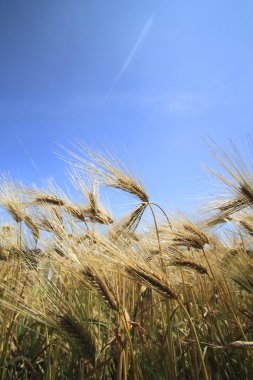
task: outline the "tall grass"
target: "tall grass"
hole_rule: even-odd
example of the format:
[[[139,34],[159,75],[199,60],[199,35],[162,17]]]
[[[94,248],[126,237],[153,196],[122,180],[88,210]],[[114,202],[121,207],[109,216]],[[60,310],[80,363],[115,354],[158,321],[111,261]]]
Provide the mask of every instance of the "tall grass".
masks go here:
[[[218,158],[228,175],[213,173],[226,186],[227,196],[216,200],[207,206],[197,220],[191,220],[182,214],[171,216],[155,201],[151,200],[145,188],[124,166],[108,154],[99,154],[81,143],[79,152],[70,154],[70,179],[83,198],[83,202],[79,203],[67,196],[54,185],[46,189],[30,188],[14,183],[10,177],[2,177],[0,187],[0,203],[6,214],[6,220],[0,227],[0,379],[113,379],[117,380],[210,379],[253,379],[253,309],[252,304],[253,282],[253,174],[234,147],[234,156],[219,151]],[[131,197],[137,202],[126,215],[117,220],[98,200],[98,189],[102,186],[110,187]],[[226,235],[218,230],[219,225],[226,229]]]

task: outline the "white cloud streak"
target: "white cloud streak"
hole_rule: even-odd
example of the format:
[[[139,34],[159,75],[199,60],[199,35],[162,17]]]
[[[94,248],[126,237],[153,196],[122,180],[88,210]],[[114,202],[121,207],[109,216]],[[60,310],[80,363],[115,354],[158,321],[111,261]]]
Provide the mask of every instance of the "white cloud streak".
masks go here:
[[[133,58],[137,51],[140,47],[143,41],[148,34],[153,24],[153,16],[150,16],[146,22],[133,47],[130,53],[121,68],[113,83],[111,87],[107,93],[104,99],[104,102],[106,102],[114,88],[117,84],[122,76],[124,74]]]

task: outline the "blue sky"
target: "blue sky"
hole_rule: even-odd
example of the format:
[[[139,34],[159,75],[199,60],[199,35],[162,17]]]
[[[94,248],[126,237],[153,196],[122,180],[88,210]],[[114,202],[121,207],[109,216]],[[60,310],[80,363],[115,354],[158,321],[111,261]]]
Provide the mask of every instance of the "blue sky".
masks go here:
[[[40,181],[39,175],[31,163],[31,159],[35,162],[39,172],[45,178],[53,176],[61,185],[64,181],[64,163],[58,160],[54,152],[59,150],[57,144],[68,145],[77,137],[96,147],[106,146],[115,148],[123,158],[127,154],[138,168],[152,197],[166,205],[173,205],[184,209],[196,200],[215,191],[208,184],[213,181],[206,175],[203,164],[216,166],[202,140],[210,136],[226,149],[231,137],[240,149],[244,150],[246,140],[252,129],[253,111],[253,1],[218,0],[203,1],[182,1],[76,0],[0,0],[0,171],[11,171],[14,178],[21,178],[27,183]]]

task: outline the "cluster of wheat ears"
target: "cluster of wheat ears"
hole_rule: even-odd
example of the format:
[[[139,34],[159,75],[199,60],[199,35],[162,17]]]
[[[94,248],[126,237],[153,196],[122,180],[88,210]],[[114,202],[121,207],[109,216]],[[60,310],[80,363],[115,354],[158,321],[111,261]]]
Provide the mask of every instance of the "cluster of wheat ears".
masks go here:
[[[229,156],[217,147],[215,155],[223,167],[223,174],[213,173],[224,186],[227,195],[209,204],[199,218],[193,221],[177,211],[174,216],[152,201],[144,187],[126,168],[108,153],[100,154],[80,143],[78,152],[69,154],[69,175],[73,184],[85,200],[78,202],[65,194],[52,182],[45,188],[28,187],[13,181],[7,176],[2,176],[0,186],[0,204],[4,215],[0,228],[0,379],[115,379],[119,380],[206,379],[253,379],[253,311],[252,304],[253,282],[253,175],[250,167],[245,164],[235,147]],[[131,197],[135,204],[125,216],[117,219],[99,203],[98,189],[109,187]]]

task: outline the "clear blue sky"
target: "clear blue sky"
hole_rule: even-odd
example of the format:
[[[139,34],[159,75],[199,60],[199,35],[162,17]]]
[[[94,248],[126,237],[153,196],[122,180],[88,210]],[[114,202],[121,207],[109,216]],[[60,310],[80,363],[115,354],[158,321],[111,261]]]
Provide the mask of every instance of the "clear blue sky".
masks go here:
[[[52,153],[58,149],[57,144],[67,145],[77,137],[94,146],[114,146],[122,155],[126,151],[138,168],[153,198],[184,208],[191,200],[210,193],[208,180],[201,163],[212,165],[213,161],[201,139],[211,136],[226,149],[229,137],[242,149],[245,138],[252,130],[253,108],[253,2],[230,0],[189,1],[172,0],[168,1],[128,0],[0,0],[0,171],[10,171],[15,178],[21,178],[27,183],[38,180],[38,174],[33,167],[29,158],[33,159],[43,177],[54,176],[58,182],[63,183],[64,164]]]

